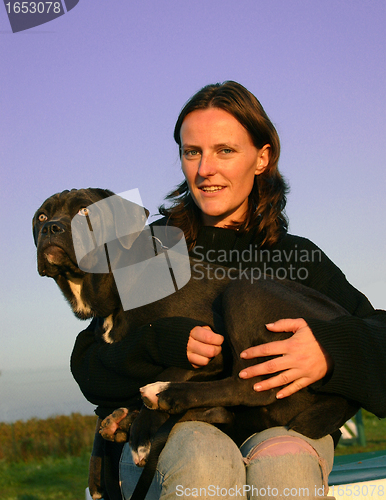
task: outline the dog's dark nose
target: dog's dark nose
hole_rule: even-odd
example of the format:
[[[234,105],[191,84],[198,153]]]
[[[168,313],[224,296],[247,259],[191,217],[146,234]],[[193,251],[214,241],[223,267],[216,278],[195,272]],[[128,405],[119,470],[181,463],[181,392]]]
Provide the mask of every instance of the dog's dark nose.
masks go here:
[[[52,234],[56,234],[63,233],[65,230],[64,226],[59,222],[57,221],[50,221],[45,223],[42,229],[42,233],[47,234],[51,233]]]

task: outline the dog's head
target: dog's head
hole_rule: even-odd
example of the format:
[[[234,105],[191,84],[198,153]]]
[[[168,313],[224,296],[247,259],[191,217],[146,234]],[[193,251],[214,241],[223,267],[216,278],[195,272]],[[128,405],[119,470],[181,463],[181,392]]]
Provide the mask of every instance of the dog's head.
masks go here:
[[[62,191],[47,199],[36,212],[33,218],[33,236],[37,251],[38,271],[40,275],[54,278],[71,305],[76,315],[82,319],[98,315],[95,311],[97,306],[90,304],[90,296],[94,296],[96,278],[91,282],[93,273],[108,274],[110,270],[105,245],[109,241],[110,248],[127,250],[131,247],[146,223],[148,212],[138,205],[116,195],[112,191],[96,188]]]
[[[79,269],[75,253],[71,229],[71,222],[77,213],[87,213],[87,207],[98,201],[115,194],[107,190],[90,188],[91,189],[68,190],[55,194],[47,199],[36,212],[32,220],[34,241],[37,248],[38,271],[41,276],[55,277],[60,274],[65,274],[71,277],[80,277],[85,274]]]
[[[93,272],[99,268],[106,269],[96,263],[98,252],[104,248],[104,243],[117,239],[122,248],[129,249],[136,238],[145,225],[148,213],[145,209],[129,201],[119,197],[109,190],[95,188],[67,190],[56,194],[47,199],[36,212],[33,218],[33,234],[38,256],[38,271],[40,275],[54,277],[59,274],[77,277],[83,276],[87,272]],[[109,198],[105,204],[100,201]]]

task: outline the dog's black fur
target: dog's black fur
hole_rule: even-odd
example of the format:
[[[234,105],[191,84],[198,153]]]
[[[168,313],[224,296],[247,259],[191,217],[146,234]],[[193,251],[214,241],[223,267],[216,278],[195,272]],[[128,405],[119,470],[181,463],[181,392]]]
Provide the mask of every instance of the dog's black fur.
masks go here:
[[[291,333],[273,334],[263,326],[282,318],[312,318],[328,320],[348,313],[322,294],[294,282],[268,278],[253,282],[247,279],[236,280],[226,279],[218,280],[194,275],[186,285],[175,293],[154,303],[125,312],[122,307],[112,274],[92,274],[79,269],[75,255],[71,234],[71,219],[83,208],[112,195],[109,190],[91,189],[65,191],[48,198],[37,211],[33,220],[33,234],[37,248],[38,270],[41,275],[54,278],[76,315],[82,319],[94,317],[106,318],[96,333],[110,343],[119,340],[134,329],[157,319],[176,316],[191,318],[202,321],[226,336],[232,357],[231,363],[224,363],[221,354],[203,369],[187,371],[169,368],[160,376],[159,381],[172,381],[168,384],[144,388],[143,397],[146,404],[159,408],[163,412],[143,411],[143,416],[135,420],[135,427],[131,434],[131,444],[134,449],[141,449],[152,437],[154,420],[160,423],[167,418],[165,412],[178,413],[195,408],[187,419],[201,419],[214,423],[229,422],[229,412],[220,410],[225,406],[235,417],[228,431],[238,443],[251,434],[273,426],[286,426],[312,438],[320,438],[335,431],[358,410],[359,405],[340,396],[316,391],[317,385],[306,388],[283,400],[276,400],[277,389],[257,393],[251,388],[261,377],[248,380],[239,379],[238,373],[247,366],[256,364],[257,360],[242,360],[239,353],[248,347],[290,337]],[[142,240],[140,235],[135,242],[120,242],[123,252],[130,253],[130,247]],[[218,408],[209,417],[206,408]],[[153,393],[160,393],[155,403]],[[230,373],[225,372],[228,365],[232,367]],[[123,200],[122,211],[128,201]],[[146,457],[147,450],[138,461]],[[198,377],[199,382],[191,381]]]

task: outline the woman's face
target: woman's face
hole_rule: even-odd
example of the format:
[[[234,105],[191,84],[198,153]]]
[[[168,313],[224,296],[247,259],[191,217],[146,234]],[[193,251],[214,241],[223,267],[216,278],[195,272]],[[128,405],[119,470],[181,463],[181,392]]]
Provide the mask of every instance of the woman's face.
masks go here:
[[[268,164],[270,146],[266,145],[259,150],[255,147],[248,132],[233,115],[219,108],[208,108],[203,110],[197,110],[188,114],[182,124],[180,133],[181,141],[181,158],[182,170],[188,184],[190,192],[196,204],[200,208],[204,225],[224,227],[234,221],[243,221],[248,205],[248,197],[252,189],[255,177],[263,172]]]

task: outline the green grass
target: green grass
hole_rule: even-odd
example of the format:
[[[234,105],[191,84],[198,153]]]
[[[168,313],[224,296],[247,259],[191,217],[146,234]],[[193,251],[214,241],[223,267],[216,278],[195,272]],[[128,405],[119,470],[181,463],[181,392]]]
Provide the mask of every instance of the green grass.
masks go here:
[[[352,445],[348,446],[339,444],[335,452],[335,456],[343,455],[367,452],[372,451],[386,450],[386,419],[380,419],[369,413],[363,410],[362,413],[366,439],[366,446],[362,447],[363,446]]]
[[[57,416],[42,420],[34,418],[27,421],[17,421],[14,423],[8,424],[0,422],[0,460],[5,460],[8,462],[26,461],[44,458],[49,456],[53,457],[76,456],[80,455],[83,451],[92,449],[92,445],[94,437],[96,420],[96,416],[84,416],[75,413],[70,416]]]
[[[87,483],[89,458],[91,451],[95,428],[96,417],[74,414],[70,416],[57,416],[45,420],[33,419],[26,421],[18,421],[12,424],[0,423],[0,500],[84,500]]]
[[[85,452],[80,456],[75,457],[71,456],[58,458],[49,457],[36,461],[22,462],[14,463],[0,462],[0,496],[1,500],[84,500],[85,496],[85,489],[87,485],[89,453]]]
[[[0,500],[84,500],[87,483],[89,458],[96,417],[83,417],[78,414],[70,417],[57,417],[45,420],[33,420],[26,422],[20,422],[13,424],[0,424]],[[336,455],[360,453],[369,451],[386,450],[386,419],[381,420],[364,411],[363,416],[367,443],[365,447],[339,445],[336,451]]]

